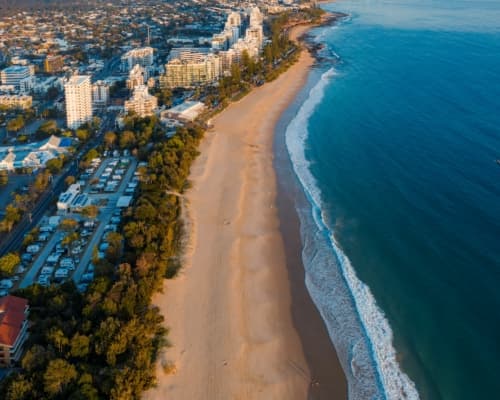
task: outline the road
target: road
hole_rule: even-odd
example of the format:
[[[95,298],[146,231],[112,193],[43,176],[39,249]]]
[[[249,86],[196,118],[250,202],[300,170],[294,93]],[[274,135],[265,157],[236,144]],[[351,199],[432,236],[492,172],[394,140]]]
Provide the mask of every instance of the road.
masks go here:
[[[36,277],[41,269],[45,263],[47,258],[50,254],[58,241],[64,237],[64,232],[56,232],[46,244],[38,255],[36,259],[29,270],[25,275],[23,279],[20,284],[19,288],[25,288],[29,286],[35,282]]]

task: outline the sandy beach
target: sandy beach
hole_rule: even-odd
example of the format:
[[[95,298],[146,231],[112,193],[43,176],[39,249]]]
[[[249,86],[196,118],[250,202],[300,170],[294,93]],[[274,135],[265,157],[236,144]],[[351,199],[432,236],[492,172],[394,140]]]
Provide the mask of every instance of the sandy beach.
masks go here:
[[[307,51],[303,51],[298,62],[276,80],[256,89],[237,103],[232,104],[213,120],[214,126],[207,134],[201,146],[201,154],[191,170],[192,187],[185,197],[185,216],[190,239],[183,269],[176,279],[165,281],[163,293],[156,296],[153,302],[160,307],[170,331],[168,337],[172,345],[162,357],[175,364],[176,372],[168,375],[158,366],[158,386],[143,397],[150,400],[171,399],[181,400],[212,399],[277,399],[346,398],[345,380],[321,320],[308,295],[303,282],[304,273],[300,260],[300,241],[295,220],[279,222],[284,213],[277,211],[277,185],[273,162],[273,142],[275,125],[283,112],[303,85],[314,60]],[[296,240],[293,248],[285,248],[282,232],[284,226],[292,231]],[[293,36],[297,37],[307,30],[308,26],[300,26],[293,29]]]

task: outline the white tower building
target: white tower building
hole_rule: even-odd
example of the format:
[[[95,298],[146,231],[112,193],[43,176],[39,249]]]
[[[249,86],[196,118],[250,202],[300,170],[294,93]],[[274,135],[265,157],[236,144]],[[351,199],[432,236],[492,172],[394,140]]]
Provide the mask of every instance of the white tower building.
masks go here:
[[[76,75],[67,80],[64,86],[65,91],[66,113],[66,119],[68,128],[72,129],[76,129],[85,122],[89,122],[92,118],[92,88],[90,76]]]

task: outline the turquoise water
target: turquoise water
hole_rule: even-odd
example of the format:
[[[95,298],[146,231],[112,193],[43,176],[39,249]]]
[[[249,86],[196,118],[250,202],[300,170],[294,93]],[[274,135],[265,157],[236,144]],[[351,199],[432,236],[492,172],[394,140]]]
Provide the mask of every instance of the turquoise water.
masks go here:
[[[329,327],[349,382],[350,398],[499,399],[500,385],[500,165],[494,161],[500,158],[500,1],[342,1],[325,7],[351,15],[339,25],[314,30],[316,40],[327,45],[323,53],[331,58],[312,74],[317,77],[304,103],[286,131],[287,144],[296,173],[305,190],[310,206],[300,210],[308,288]]]

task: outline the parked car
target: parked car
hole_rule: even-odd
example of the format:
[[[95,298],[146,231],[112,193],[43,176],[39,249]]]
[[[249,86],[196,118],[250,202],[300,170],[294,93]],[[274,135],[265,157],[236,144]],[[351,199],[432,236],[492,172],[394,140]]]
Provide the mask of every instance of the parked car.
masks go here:
[[[47,286],[51,283],[50,282],[49,276],[45,275],[40,275],[38,279],[38,283],[43,286]]]
[[[13,280],[7,279],[2,279],[0,282],[0,288],[3,289],[11,289],[14,285],[12,281]]]
[[[105,242],[100,244],[99,249],[100,251],[105,252],[109,247],[109,243],[108,243]]]
[[[27,251],[29,253],[34,254],[38,253],[40,250],[40,246],[35,244],[36,245],[31,245],[27,246],[26,252]]]
[[[87,273],[83,274],[80,280],[81,283],[87,283],[92,282],[92,281],[94,278],[94,274],[92,273]]]
[[[31,262],[33,258],[33,254],[28,253],[24,253],[21,257],[21,260],[25,262]]]
[[[79,254],[84,250],[79,246],[77,246],[71,250],[71,253],[74,255]]]

